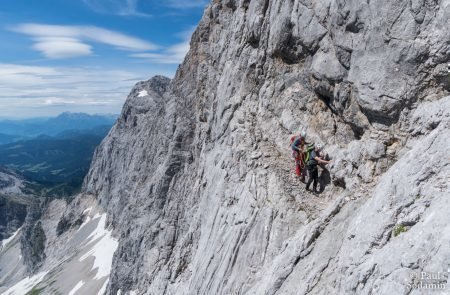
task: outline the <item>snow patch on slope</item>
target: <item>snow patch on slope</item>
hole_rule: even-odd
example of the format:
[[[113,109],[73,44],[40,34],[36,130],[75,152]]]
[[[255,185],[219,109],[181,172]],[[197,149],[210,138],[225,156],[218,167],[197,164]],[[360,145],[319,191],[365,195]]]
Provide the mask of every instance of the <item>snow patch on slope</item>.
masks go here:
[[[89,207],[85,209],[82,213],[83,215],[87,214],[91,212],[93,208],[91,207]]]
[[[78,290],[84,285],[84,281],[79,281],[73,288],[69,293],[68,295],[75,295]]]
[[[21,295],[25,294],[31,290],[40,282],[42,281],[45,276],[48,272],[49,271],[44,271],[46,272],[41,272],[31,277],[28,277],[20,281],[5,292],[4,295]]]
[[[6,183],[8,183],[7,186],[2,188],[1,191],[4,194],[15,194],[22,195],[22,191],[21,189],[23,186],[23,181],[15,176],[2,172],[0,172],[0,181]]]
[[[118,241],[112,237],[112,231],[106,228],[106,213],[102,214],[97,213],[93,218],[93,220],[100,218],[100,220],[96,228],[87,239],[89,240],[89,247],[93,243],[92,248],[79,259],[80,262],[90,257],[94,257],[94,264],[92,269],[97,269],[95,279],[100,279],[110,275],[112,262],[114,253],[118,246]]]
[[[143,97],[148,96],[148,94],[147,90],[141,90],[138,95],[138,97]]]
[[[107,285],[108,285],[109,279],[107,279],[104,283],[102,287],[97,294],[99,295],[103,295],[105,293]]]
[[[10,242],[17,236],[21,229],[21,226],[12,236],[6,239],[2,240],[1,244],[3,249],[5,247],[6,247],[9,242]]]

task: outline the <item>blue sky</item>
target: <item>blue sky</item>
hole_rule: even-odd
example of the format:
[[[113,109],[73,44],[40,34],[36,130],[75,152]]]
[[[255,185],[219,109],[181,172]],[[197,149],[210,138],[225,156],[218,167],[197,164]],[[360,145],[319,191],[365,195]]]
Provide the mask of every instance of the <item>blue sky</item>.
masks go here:
[[[172,77],[188,49],[190,37],[201,17],[208,0],[168,0],[164,1],[148,0],[0,0],[0,39],[3,43],[0,47],[0,117],[14,117],[18,118],[55,115],[65,111],[95,113],[119,113],[128,92],[137,81],[145,80],[156,74],[160,74]]]

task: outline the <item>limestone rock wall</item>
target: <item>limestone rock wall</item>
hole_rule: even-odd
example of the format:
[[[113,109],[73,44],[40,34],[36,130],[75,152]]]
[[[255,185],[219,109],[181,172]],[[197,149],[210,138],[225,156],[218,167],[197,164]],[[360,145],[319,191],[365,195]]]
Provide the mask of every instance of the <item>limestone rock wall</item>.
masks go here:
[[[369,293],[377,291],[407,293],[408,272],[424,269],[443,271],[449,262],[448,251],[444,250],[448,242],[445,208],[448,208],[448,107],[449,77],[445,71],[449,57],[449,1],[229,1],[212,1],[192,38],[190,51],[171,83],[159,77],[137,85],[131,92],[118,123],[98,150],[85,185],[85,191],[96,196],[105,209],[120,241],[115,257],[108,292],[137,290],[143,294],[244,294]],[[289,148],[289,134],[305,129],[311,141],[323,143],[335,162],[321,177],[323,192],[318,196],[304,192],[304,184],[294,177]],[[393,231],[399,227],[407,231],[394,237]],[[424,250],[427,245],[437,252],[432,256]],[[144,89],[150,95],[139,96]]]
[[[132,89],[118,121],[97,150],[81,195],[66,208],[60,222],[58,234],[67,239],[88,216],[85,210],[93,203],[107,213],[106,225],[118,241],[106,290],[107,294],[155,294],[417,294],[407,286],[415,281],[410,273],[422,271],[441,272],[449,268],[449,145],[450,79],[445,65],[450,59],[450,1],[324,0],[317,1],[245,0],[211,1],[191,41],[191,48],[173,80],[158,76],[138,84]],[[310,141],[325,144],[325,151],[335,160],[328,170],[321,171],[321,191],[319,195],[308,193],[295,174],[289,146],[290,134],[306,129]],[[64,242],[54,234],[47,234],[45,270],[62,258]]]

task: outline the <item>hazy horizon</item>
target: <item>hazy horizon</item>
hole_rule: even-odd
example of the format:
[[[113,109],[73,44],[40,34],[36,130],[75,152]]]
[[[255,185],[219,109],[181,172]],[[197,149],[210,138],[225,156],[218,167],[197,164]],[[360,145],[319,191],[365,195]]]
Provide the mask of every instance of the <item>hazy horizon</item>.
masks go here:
[[[13,116],[0,116],[0,121],[8,120],[15,121],[34,119],[41,119],[54,118],[59,116],[65,113],[76,114],[85,114],[93,116],[95,115],[102,116],[116,116],[116,117],[120,116],[120,111],[116,113],[117,112],[106,113],[102,113],[83,111],[79,112],[75,111],[69,111],[64,111],[54,114],[45,115],[39,116],[40,115],[35,116],[31,115],[32,116],[19,116],[21,115],[16,116],[12,115]]]
[[[188,50],[191,35],[201,18],[207,0],[196,0],[189,2],[174,0],[163,2],[156,1],[98,0],[69,1],[45,0],[37,2],[27,2],[20,0],[0,4],[0,39],[7,40],[0,49],[0,117],[13,118],[22,118],[54,116],[65,111],[89,113],[119,113],[130,90],[137,82],[147,80],[156,75],[163,75],[172,78]]]

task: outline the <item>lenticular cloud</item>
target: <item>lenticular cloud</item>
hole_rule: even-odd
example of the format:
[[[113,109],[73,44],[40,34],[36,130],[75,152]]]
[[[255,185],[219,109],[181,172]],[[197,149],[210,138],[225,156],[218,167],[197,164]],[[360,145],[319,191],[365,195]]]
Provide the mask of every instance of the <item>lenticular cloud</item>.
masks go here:
[[[11,28],[12,31],[32,36],[35,41],[32,48],[39,51],[48,58],[64,58],[88,55],[92,54],[92,46],[87,43],[99,43],[109,45],[121,50],[131,51],[154,50],[159,48],[151,42],[113,31],[93,26],[71,26],[57,25],[37,24],[31,23],[29,24],[21,24]]]
[[[38,38],[36,43],[32,47],[34,49],[39,51],[47,57],[50,58],[66,58],[79,56],[83,56],[92,54],[91,46],[87,44],[83,43],[76,39],[71,38],[59,37],[53,37],[49,38]]]

